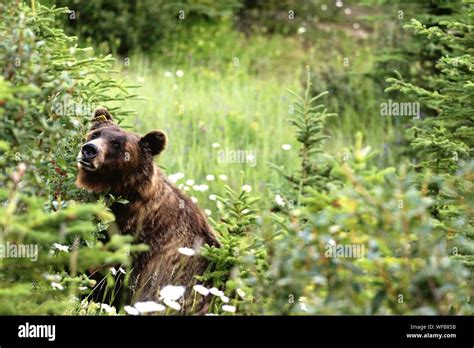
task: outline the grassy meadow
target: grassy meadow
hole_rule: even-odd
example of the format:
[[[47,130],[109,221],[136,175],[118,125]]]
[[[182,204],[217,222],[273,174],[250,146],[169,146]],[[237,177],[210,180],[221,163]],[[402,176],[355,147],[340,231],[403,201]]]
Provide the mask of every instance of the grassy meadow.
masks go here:
[[[330,112],[337,112],[338,116],[329,120],[327,132],[330,137],[325,144],[325,151],[335,156],[342,156],[345,147],[353,145],[356,131],[364,131],[365,142],[374,148],[382,150],[393,138],[392,120],[380,116],[380,104],[383,91],[365,76],[373,68],[374,46],[366,36],[360,37],[355,29],[345,32],[334,26],[334,31],[318,33],[317,37],[307,37],[303,32],[292,37],[256,35],[248,37],[236,32],[225,23],[211,27],[195,26],[190,37],[170,43],[167,57],[137,54],[117,60],[116,66],[120,78],[125,77],[130,84],[138,87],[132,91],[146,100],[130,100],[125,105],[136,112],[137,116],[126,119],[124,124],[140,134],[157,128],[167,131],[170,145],[159,161],[169,174],[182,172],[186,175],[177,183],[185,185],[188,179],[209,185],[211,193],[223,194],[223,183],[235,187],[241,186],[243,171],[243,183],[250,185],[257,195],[265,196],[264,205],[272,206],[274,194],[268,187],[269,183],[277,187],[284,184],[283,179],[267,164],[271,162],[290,168],[297,166],[299,146],[289,122],[294,98],[287,89],[300,93],[308,66],[312,74],[315,87],[320,93],[338,85],[335,90],[324,99]],[[241,163],[227,163],[219,160],[218,153],[221,149],[226,152],[239,151],[255,155],[255,159]],[[193,192],[192,184],[188,192],[199,199],[200,204],[212,210],[213,202],[208,201],[208,192]],[[338,94],[340,88],[345,89],[341,91],[349,100],[341,101]],[[332,79],[344,80],[347,85],[342,87]],[[350,65],[344,66],[344,57],[350,57]],[[205,180],[208,175],[214,176],[216,180]],[[218,179],[223,174],[228,180]],[[334,74],[328,77],[328,70]]]

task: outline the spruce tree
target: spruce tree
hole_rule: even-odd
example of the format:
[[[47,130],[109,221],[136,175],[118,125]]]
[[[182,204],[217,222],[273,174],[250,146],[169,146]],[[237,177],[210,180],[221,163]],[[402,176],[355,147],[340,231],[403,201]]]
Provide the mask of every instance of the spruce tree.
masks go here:
[[[387,79],[391,85],[386,91],[398,91],[421,103],[424,107],[433,111],[435,115],[416,122],[408,131],[410,142],[416,161],[415,166],[418,171],[430,170],[436,173],[429,186],[431,196],[436,200],[436,204],[432,209],[432,214],[444,228],[447,234],[454,236],[451,247],[453,256],[462,258],[471,266],[474,252],[474,219],[468,202],[472,202],[472,181],[466,173],[471,172],[474,140],[474,87],[473,83],[474,61],[474,38],[472,20],[474,16],[473,5],[465,4],[462,19],[444,21],[438,26],[427,27],[414,18],[406,28],[425,38],[427,46],[433,42],[441,42],[448,48],[443,56],[437,61],[436,66],[440,73],[432,81],[431,86],[426,88],[404,80],[400,74],[395,78]]]
[[[296,129],[296,139],[301,145],[299,150],[300,166],[299,170],[290,172],[283,168],[274,164],[270,163],[271,166],[288,180],[297,194],[289,194],[297,199],[289,198],[299,204],[306,188],[310,187],[322,190],[326,190],[326,184],[331,181],[330,175],[331,169],[330,161],[328,159],[323,150],[324,140],[328,138],[324,133],[324,126],[327,118],[337,115],[328,111],[324,104],[316,103],[329,92],[322,92],[315,96],[311,96],[312,86],[309,67],[307,67],[306,74],[306,87],[303,96],[300,95],[290,90],[287,91],[294,96],[295,100],[290,109],[291,116],[289,121]]]

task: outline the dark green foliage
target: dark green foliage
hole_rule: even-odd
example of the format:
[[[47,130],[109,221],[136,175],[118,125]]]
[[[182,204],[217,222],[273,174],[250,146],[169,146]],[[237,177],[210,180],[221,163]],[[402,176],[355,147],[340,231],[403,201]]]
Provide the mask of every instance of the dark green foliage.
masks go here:
[[[311,0],[305,1],[293,0],[271,1],[258,1],[246,0],[242,8],[239,12],[237,25],[247,32],[252,31],[258,31],[267,33],[288,35],[295,34],[301,26],[312,26],[319,22],[324,22],[328,21],[335,22],[343,22],[344,18],[343,9],[334,5],[334,3],[322,0]],[[349,0],[345,1],[346,6],[352,7],[356,2]]]
[[[416,124],[412,129],[412,139],[411,144],[416,151],[422,166],[426,168],[431,168],[438,172],[447,172],[452,173],[457,170],[459,161],[472,158],[474,133],[474,95],[472,81],[474,65],[473,50],[474,35],[472,25],[468,24],[473,15],[472,7],[462,22],[446,21],[441,23],[446,29],[444,30],[437,26],[428,28],[417,20],[413,20],[406,28],[411,29],[417,34],[425,36],[429,43],[435,40],[449,47],[449,53],[437,60],[436,67],[440,71],[438,79],[433,79],[429,87],[425,88],[404,80],[401,76],[387,81],[392,84],[386,91],[397,90],[419,102],[424,106],[434,111],[435,116],[425,118],[420,125]]]
[[[149,52],[156,49],[159,43],[182,25],[183,21],[210,20],[231,14],[241,5],[239,0],[230,0],[214,2],[209,2],[204,0],[196,1],[187,1],[173,2],[162,0],[119,1],[113,0],[85,1],[58,0],[53,1],[56,5],[68,7],[72,12],[62,17],[67,32],[89,40],[96,45],[101,45],[107,50],[111,50],[122,55],[127,54],[134,49]],[[161,51],[166,51],[165,46]]]
[[[374,314],[473,314],[472,274],[460,260],[472,259],[460,255],[458,243],[455,248],[446,230],[454,232],[455,239],[465,242],[463,250],[472,248],[472,242],[467,240],[472,233],[468,217],[449,220],[449,227],[431,214],[435,201],[430,195],[429,186],[433,179],[428,172],[420,178],[416,172],[407,170],[406,164],[396,168],[377,168],[374,162],[376,153],[368,146],[363,146],[361,133],[357,133],[355,149],[346,151],[342,161],[332,161],[331,182],[324,191],[314,184],[302,191],[301,203],[288,212],[288,217],[275,215],[275,237],[270,260],[269,276],[261,278],[261,296],[271,299],[266,313]],[[473,186],[464,180],[472,175],[471,168],[466,167],[461,178],[438,177],[438,184],[455,196],[459,194],[455,187],[459,181],[464,183],[463,193]],[[458,203],[455,207],[472,217],[470,203]],[[301,164],[308,162],[304,150],[300,155]],[[299,100],[309,100],[307,95],[303,97],[295,96]],[[301,138],[301,124],[296,133]],[[461,233],[467,227],[468,233]]]
[[[466,6],[465,11],[459,19],[440,22],[438,26],[427,27],[414,18],[406,27],[425,39],[427,44],[439,43],[447,48],[444,55],[436,61],[436,67],[440,72],[427,88],[403,79],[401,75],[387,80],[392,84],[388,89],[398,91],[418,101],[424,106],[432,110],[434,115],[415,123],[409,132],[409,138],[419,170],[430,169],[440,177],[453,183],[451,188],[446,188],[444,180],[434,179],[430,186],[430,194],[437,201],[433,213],[450,235],[454,235],[457,240],[455,250],[462,249],[459,256],[472,266],[473,224],[473,217],[460,201],[470,201],[472,195],[468,189],[472,184],[472,179],[465,173],[471,165],[474,141],[474,92],[472,83],[474,66],[473,45],[474,39],[472,21],[474,14],[472,6]]]
[[[132,237],[113,235],[107,243],[102,240],[105,228],[114,218],[102,202],[91,204],[77,202],[86,199],[74,186],[76,155],[95,106],[131,97],[120,83],[104,75],[110,73],[110,57],[94,57],[89,49],[78,48],[73,39],[54,27],[55,16],[66,13],[65,9],[49,9],[32,1],[33,8],[20,2],[0,5],[2,20],[0,31],[0,117],[1,151],[0,172],[0,242],[2,248],[28,246],[37,248],[36,258],[0,257],[0,282],[2,290],[0,313],[62,314],[75,312],[79,307],[80,296],[90,293],[96,282],[88,278],[86,271],[116,264],[128,265],[130,252],[144,249],[131,245]],[[114,112],[122,118],[128,113],[118,108]]]
[[[412,35],[405,27],[414,18],[427,27],[437,26],[447,20],[457,20],[462,17],[467,5],[461,0],[404,1],[368,0],[363,0],[369,6],[375,6],[379,9],[378,14],[371,18],[379,31],[376,42],[378,46],[376,64],[372,75],[383,85],[387,71],[396,70],[402,73],[405,77],[419,85],[426,87],[439,71],[436,66],[436,61],[451,50],[442,42],[435,38],[428,44],[418,37]]]

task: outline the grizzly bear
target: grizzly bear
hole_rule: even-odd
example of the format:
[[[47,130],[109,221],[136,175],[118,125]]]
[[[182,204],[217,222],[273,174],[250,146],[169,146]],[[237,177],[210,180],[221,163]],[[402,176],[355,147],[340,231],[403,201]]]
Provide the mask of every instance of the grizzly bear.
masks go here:
[[[160,289],[167,285],[180,285],[186,287],[182,310],[184,314],[187,310],[191,290],[195,280],[195,275],[203,274],[208,264],[199,254],[199,249],[205,244],[218,247],[219,243],[214,233],[200,209],[191,200],[169,181],[153,160],[154,156],[159,155],[166,147],[167,137],[163,131],[153,131],[142,137],[138,135],[124,130],[114,122],[109,112],[102,107],[95,111],[86,141],[80,150],[77,160],[78,165],[77,186],[98,193],[106,192],[126,199],[128,204],[114,203],[111,207],[118,227],[123,234],[132,234],[140,242],[149,246],[149,250],[133,257],[132,270],[129,285],[135,301],[157,300]],[[177,249],[182,247],[191,248],[196,252],[193,256],[184,256]]]

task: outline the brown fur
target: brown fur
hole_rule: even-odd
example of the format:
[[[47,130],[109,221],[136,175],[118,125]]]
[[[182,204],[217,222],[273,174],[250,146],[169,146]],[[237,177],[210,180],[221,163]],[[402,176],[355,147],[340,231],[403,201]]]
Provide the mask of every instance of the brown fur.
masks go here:
[[[122,233],[134,235],[139,242],[147,244],[151,250],[139,254],[134,258],[131,284],[135,301],[157,300],[159,289],[168,284],[186,286],[186,297],[190,294],[195,275],[202,274],[208,265],[198,253],[202,245],[220,246],[202,211],[190,199],[171,183],[153,162],[153,157],[164,149],[167,137],[161,132],[152,132],[143,137],[125,131],[113,123],[111,116],[105,109],[97,109],[86,143],[93,142],[99,147],[100,154],[96,158],[97,169],[93,172],[80,165],[77,180],[77,186],[96,192],[108,192],[116,196],[120,196],[128,200],[128,204],[114,203],[111,208],[116,217],[116,221]],[[184,256],[177,251],[178,247],[187,247],[196,250],[195,256]],[[187,311],[186,304],[182,310]]]

